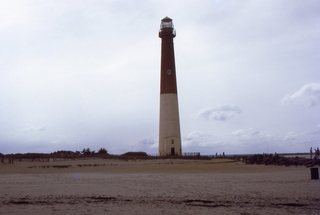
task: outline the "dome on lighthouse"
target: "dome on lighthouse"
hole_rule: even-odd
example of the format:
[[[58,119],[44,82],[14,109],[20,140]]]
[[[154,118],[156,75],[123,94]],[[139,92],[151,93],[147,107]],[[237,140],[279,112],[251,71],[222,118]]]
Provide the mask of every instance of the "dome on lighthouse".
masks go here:
[[[172,19],[166,16],[166,17],[161,20],[161,24],[160,27],[161,29],[166,28],[171,28],[175,27],[173,25]]]

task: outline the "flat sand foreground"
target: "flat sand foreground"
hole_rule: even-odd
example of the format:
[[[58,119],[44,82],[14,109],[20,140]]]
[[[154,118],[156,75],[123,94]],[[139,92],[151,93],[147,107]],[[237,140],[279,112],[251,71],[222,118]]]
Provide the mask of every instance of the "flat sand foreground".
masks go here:
[[[0,164],[0,214],[95,214],[234,214],[320,214],[320,180],[310,180],[309,168],[302,167],[287,167],[256,165],[246,165],[242,163],[224,159],[200,160],[139,160],[80,159],[76,160],[64,160],[45,162],[38,162],[23,161],[12,164]]]

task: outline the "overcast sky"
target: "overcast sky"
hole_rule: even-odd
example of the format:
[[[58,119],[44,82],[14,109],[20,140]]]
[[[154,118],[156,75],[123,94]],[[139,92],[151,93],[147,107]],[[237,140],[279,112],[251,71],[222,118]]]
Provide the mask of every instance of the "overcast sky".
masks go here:
[[[177,33],[174,39],[183,152],[200,152],[204,154],[228,153],[298,152],[309,151],[310,147],[320,146],[320,0],[183,0],[147,1],[111,0],[0,0],[0,153],[30,152],[50,152],[58,150],[82,150],[85,146],[95,150],[103,146],[111,153],[123,153],[129,151],[145,151],[149,153],[158,153],[158,139],[160,79],[160,49],[161,41],[158,35],[160,20],[166,16],[172,17]]]

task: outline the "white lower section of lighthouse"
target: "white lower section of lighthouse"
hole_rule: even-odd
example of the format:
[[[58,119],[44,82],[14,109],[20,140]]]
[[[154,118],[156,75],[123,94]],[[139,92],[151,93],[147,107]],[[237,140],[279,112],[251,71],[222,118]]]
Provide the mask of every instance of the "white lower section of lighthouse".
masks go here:
[[[181,142],[180,127],[179,116],[178,99],[177,94],[171,93],[166,94],[160,94],[160,109],[159,144],[159,152],[160,156],[173,155],[181,155]]]

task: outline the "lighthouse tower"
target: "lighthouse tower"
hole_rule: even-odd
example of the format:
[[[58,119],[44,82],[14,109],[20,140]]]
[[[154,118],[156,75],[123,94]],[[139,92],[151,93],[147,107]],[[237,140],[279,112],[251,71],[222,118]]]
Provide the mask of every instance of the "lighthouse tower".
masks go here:
[[[181,141],[180,128],[179,115],[178,100],[177,91],[176,74],[175,65],[174,50],[173,39],[176,35],[175,29],[174,29],[172,21],[169,17],[165,17],[165,18],[161,20],[159,35],[162,41],[161,48],[161,66],[160,109],[159,141],[159,156],[176,155],[181,155],[182,151],[181,146]]]

